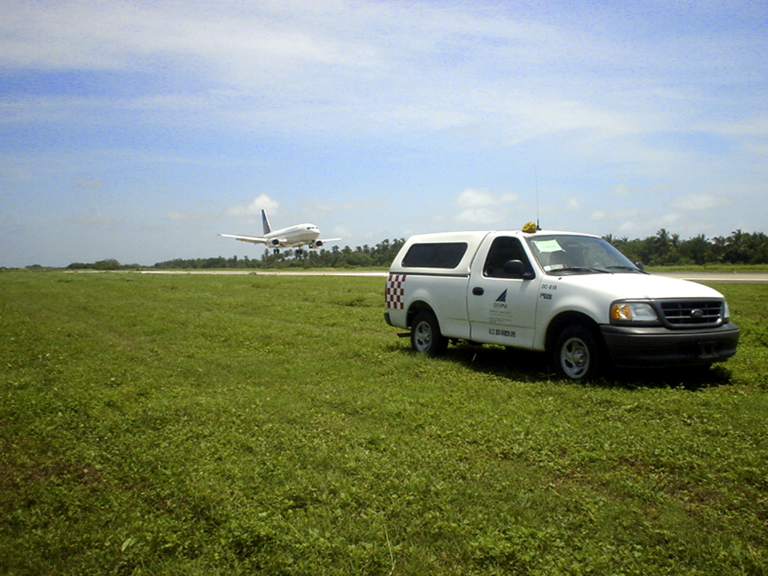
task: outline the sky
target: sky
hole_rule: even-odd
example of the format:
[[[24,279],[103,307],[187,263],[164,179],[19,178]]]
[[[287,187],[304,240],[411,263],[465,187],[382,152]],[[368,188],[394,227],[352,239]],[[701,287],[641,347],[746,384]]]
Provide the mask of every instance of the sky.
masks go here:
[[[729,236],[733,231],[768,232],[768,3],[764,0],[589,1],[391,0],[103,0],[69,1],[5,0],[0,6],[0,267],[57,266],[108,259],[147,265],[177,258],[260,257],[266,248],[216,236],[220,233],[261,234],[260,209],[266,209],[274,229],[308,221],[352,248],[426,232],[475,229],[517,229],[537,219],[542,227],[642,239],[665,229],[683,238]]]

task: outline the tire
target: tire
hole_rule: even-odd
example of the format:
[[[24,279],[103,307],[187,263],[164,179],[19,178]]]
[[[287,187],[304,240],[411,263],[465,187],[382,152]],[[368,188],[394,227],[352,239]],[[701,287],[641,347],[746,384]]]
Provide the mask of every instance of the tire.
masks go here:
[[[414,351],[421,353],[425,353],[431,356],[436,356],[445,352],[448,344],[448,340],[442,336],[437,320],[432,312],[420,312],[415,318],[411,328],[411,345]]]
[[[552,362],[556,372],[559,377],[575,381],[583,381],[593,378],[598,372],[600,361],[597,344],[592,332],[584,326],[576,325],[565,328],[557,337],[552,354]]]

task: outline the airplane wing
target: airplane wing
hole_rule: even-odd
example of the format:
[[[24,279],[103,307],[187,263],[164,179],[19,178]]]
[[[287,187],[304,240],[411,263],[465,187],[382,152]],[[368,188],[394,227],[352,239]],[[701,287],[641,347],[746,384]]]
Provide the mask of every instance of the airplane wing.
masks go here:
[[[311,249],[316,249],[324,246],[326,243],[340,240],[340,238],[331,238],[329,239],[318,239],[308,242],[307,241],[307,246]]]
[[[268,240],[264,237],[249,236],[241,235],[219,234],[217,235],[224,237],[233,238],[242,242],[248,242],[258,244],[266,244]]]

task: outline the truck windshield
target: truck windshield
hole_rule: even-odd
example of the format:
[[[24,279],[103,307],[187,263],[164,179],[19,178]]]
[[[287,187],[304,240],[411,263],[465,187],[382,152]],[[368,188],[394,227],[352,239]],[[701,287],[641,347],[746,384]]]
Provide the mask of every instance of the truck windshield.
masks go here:
[[[642,273],[635,265],[615,248],[601,238],[575,235],[558,234],[529,237],[527,240],[532,252],[542,268],[546,273],[554,275],[571,274],[614,273]]]

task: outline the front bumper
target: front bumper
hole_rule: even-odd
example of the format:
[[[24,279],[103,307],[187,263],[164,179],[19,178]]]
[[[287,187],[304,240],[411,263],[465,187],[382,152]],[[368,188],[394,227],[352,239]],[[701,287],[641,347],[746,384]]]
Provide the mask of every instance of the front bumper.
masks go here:
[[[735,354],[739,337],[739,330],[736,325],[729,323],[713,329],[693,330],[672,330],[662,327],[631,327],[607,325],[600,328],[610,357],[614,365],[620,367],[643,368],[641,367],[656,368],[678,366],[706,365],[727,360]]]

